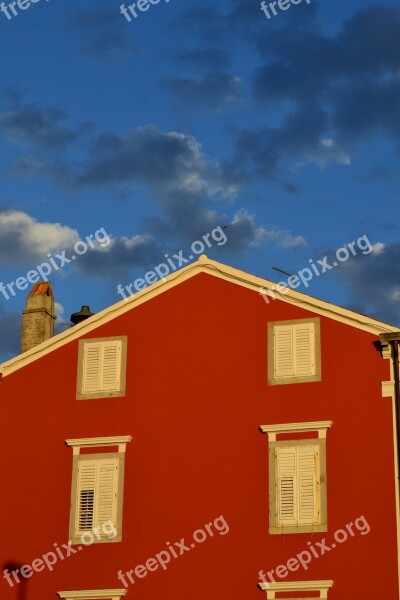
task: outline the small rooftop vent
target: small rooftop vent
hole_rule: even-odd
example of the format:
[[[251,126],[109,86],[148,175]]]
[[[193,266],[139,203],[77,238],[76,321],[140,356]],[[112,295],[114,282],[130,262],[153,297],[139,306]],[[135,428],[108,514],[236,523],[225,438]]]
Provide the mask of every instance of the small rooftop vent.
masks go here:
[[[84,304],[79,312],[76,312],[71,315],[70,320],[73,324],[74,325],[78,324],[95,314],[91,312],[89,306],[85,305]]]

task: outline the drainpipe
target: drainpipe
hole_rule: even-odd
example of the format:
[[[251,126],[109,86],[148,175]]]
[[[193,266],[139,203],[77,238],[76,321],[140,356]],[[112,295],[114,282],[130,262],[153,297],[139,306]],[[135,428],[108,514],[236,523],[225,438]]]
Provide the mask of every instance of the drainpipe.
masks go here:
[[[400,392],[399,369],[399,352],[400,332],[391,332],[393,333],[381,334],[380,337],[380,341],[391,346],[392,350],[393,375],[394,377],[394,390],[395,416],[397,439],[397,455],[398,465],[400,469],[400,407],[399,409],[400,401]],[[400,480],[398,477],[399,493],[400,491]]]
[[[398,497],[400,500],[400,390],[399,355],[400,331],[383,334],[379,336],[380,340],[383,345],[389,345],[392,350],[391,356],[392,357],[394,384],[394,395],[395,425],[397,446],[396,450],[397,458],[397,475]],[[397,515],[398,539],[398,562],[400,559],[400,552],[399,541],[400,537],[399,526],[400,515]],[[398,565],[399,588],[400,590],[400,568]]]

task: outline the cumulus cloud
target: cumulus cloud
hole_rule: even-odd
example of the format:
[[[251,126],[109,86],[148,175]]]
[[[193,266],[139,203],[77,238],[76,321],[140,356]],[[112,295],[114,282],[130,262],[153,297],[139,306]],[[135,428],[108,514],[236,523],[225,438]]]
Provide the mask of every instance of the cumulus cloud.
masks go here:
[[[237,164],[248,162],[254,173],[260,176],[272,178],[283,168],[290,168],[290,161],[295,164],[314,163],[323,168],[334,163],[347,166],[351,163],[350,155],[353,148],[364,139],[374,136],[384,136],[398,143],[400,128],[398,109],[400,98],[400,8],[392,6],[371,6],[358,11],[349,19],[343,22],[341,29],[334,35],[324,34],[320,25],[316,6],[311,4],[307,9],[307,20],[297,10],[284,20],[269,23],[268,37],[261,31],[256,37],[256,44],[263,63],[254,72],[253,85],[254,97],[261,107],[280,107],[284,115],[279,125],[265,127],[261,130],[239,132],[237,140]]]
[[[102,9],[86,11],[79,11],[69,18],[68,23],[72,31],[81,36],[81,41],[84,52],[89,55],[97,61],[106,64],[113,64],[127,60],[135,50],[135,46],[124,33],[123,28],[124,23],[118,11],[111,9]]]
[[[0,262],[4,265],[14,265],[25,264],[29,261],[43,260],[46,258],[46,254],[55,250],[69,247],[79,239],[77,231],[59,223],[55,223],[39,222],[23,211],[7,210],[0,213]]]
[[[234,196],[236,192],[236,185],[226,177],[223,170],[216,161],[209,160],[204,156],[200,143],[192,136],[175,131],[163,132],[153,126],[145,126],[136,129],[123,136],[110,133],[100,135],[91,147],[88,160],[81,164],[80,170],[75,179],[75,187],[95,187],[108,184],[115,185],[123,183],[142,183],[148,185],[160,196],[186,193],[190,195],[203,194],[209,197],[218,194],[225,196]]]
[[[44,107],[33,103],[31,104],[21,104],[3,109],[0,113],[0,131],[13,142],[34,146],[43,149],[62,149],[76,140],[85,133],[93,128],[90,123],[83,123],[77,128],[72,128],[65,124],[68,115],[63,111],[54,107]]]
[[[189,105],[194,108],[217,110],[240,99],[240,78],[236,76],[218,70],[196,77],[172,77],[166,78],[161,81],[161,86],[170,92],[178,102],[184,105]]]
[[[351,159],[348,153],[338,145],[336,141],[330,138],[323,138],[319,143],[315,151],[310,152],[306,157],[305,163],[299,163],[300,166],[306,163],[313,163],[317,165],[321,168],[325,168],[331,164],[336,163],[345,166],[351,166]]]
[[[377,242],[372,245],[372,251],[366,255],[360,254],[342,263],[335,273],[344,280],[350,292],[351,304],[358,306],[360,310],[381,320],[400,326],[400,242],[385,244]]]
[[[0,301],[0,362],[3,362],[17,355],[20,351],[20,344],[22,321],[22,313],[12,312],[7,312],[4,310],[4,306]]]

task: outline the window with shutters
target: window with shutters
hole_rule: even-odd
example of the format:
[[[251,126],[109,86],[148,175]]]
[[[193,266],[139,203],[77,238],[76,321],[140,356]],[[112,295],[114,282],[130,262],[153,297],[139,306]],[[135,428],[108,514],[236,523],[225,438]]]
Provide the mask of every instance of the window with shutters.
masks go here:
[[[277,505],[276,526],[319,525],[319,445],[305,445],[307,446],[275,447],[275,466],[276,472],[275,476],[276,486]]]
[[[320,323],[319,318],[287,321],[271,322],[268,326],[268,383],[271,385],[320,381],[321,377],[320,344]]]
[[[126,352],[127,340],[126,336],[115,338],[101,338],[80,340],[79,345],[77,389],[77,399],[84,399],[108,397],[121,396],[125,395],[126,364]]]
[[[310,423],[292,423],[281,425],[269,425],[261,426],[262,431],[268,433],[269,439],[269,531],[274,534],[287,533],[321,532],[327,530],[326,485],[326,431],[333,425],[330,420]],[[303,432],[312,432],[316,437],[292,440],[277,440],[277,436],[293,433],[297,436]]]
[[[122,514],[125,447],[130,440],[130,436],[122,436],[115,438],[97,438],[77,440],[67,440],[67,444],[73,447],[74,451],[71,497],[70,531],[69,537],[73,543],[93,543],[122,541]],[[103,451],[93,454],[80,453],[82,448],[103,448],[109,446],[118,446],[119,452],[111,452]]]

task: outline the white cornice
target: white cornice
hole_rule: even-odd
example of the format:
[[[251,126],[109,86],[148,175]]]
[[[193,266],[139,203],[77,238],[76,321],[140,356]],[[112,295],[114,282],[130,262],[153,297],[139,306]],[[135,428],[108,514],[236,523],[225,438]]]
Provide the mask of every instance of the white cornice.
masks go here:
[[[315,580],[311,581],[284,582],[266,583],[260,583],[259,586],[264,590],[269,589],[272,591],[282,592],[285,591],[315,591],[332,588],[333,584],[333,580]]]
[[[323,599],[327,598],[328,591],[333,585],[333,580],[317,580],[313,581],[282,582],[268,583],[260,583],[258,587],[267,592],[267,600],[274,600],[277,592],[298,592],[319,591],[320,595],[319,598]]]
[[[290,423],[282,424],[261,425],[260,428],[263,432],[268,434],[270,441],[275,441],[278,434],[295,433],[300,433],[314,431],[318,431],[318,438],[325,438],[327,429],[332,428],[332,421],[318,421],[316,422]]]
[[[126,445],[132,440],[132,436],[112,436],[110,437],[84,438],[74,439],[69,439],[65,440],[66,445],[72,447],[74,454],[79,454],[81,448],[96,447],[102,447],[119,446],[119,452],[125,452]]]
[[[90,599],[97,600],[107,599],[112,600],[118,600],[127,593],[127,589],[104,589],[100,590],[89,590],[67,591],[61,591],[56,593],[61,599],[70,600]]]

